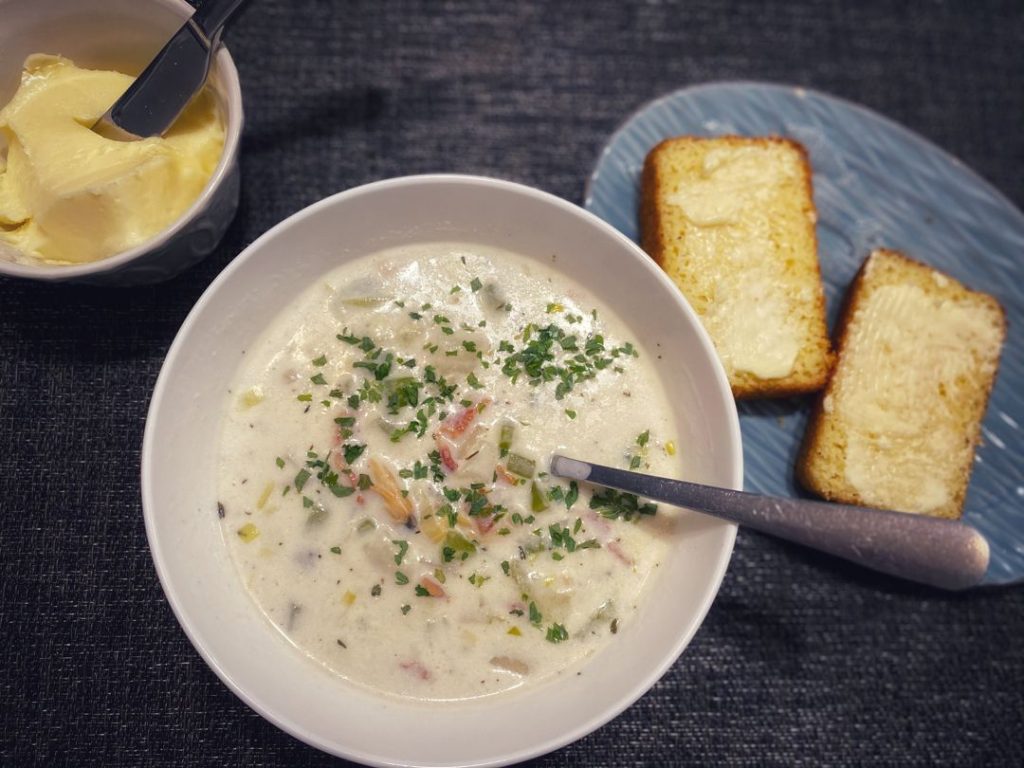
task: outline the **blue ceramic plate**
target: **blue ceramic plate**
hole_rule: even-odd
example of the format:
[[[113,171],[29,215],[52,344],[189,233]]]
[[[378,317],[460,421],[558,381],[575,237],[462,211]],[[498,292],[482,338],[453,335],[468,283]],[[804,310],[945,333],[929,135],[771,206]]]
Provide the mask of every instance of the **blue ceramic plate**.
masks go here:
[[[1021,445],[1024,387],[1024,216],[1003,195],[953,157],[904,128],[864,108],[825,95],[798,88],[745,82],[708,84],[680,90],[646,105],[626,121],[605,147],[587,185],[585,207],[638,241],[637,211],[640,173],[647,151],[664,138],[681,135],[781,135],[800,141],[810,153],[818,221],[819,252],[831,327],[835,324],[842,296],[869,251],[882,246],[899,250],[955,276],[971,287],[996,295],[1006,310],[1009,329],[997,381],[987,410],[963,518],[983,532],[992,546],[992,559],[985,583],[1002,584],[1024,580],[1024,452]],[[811,401],[804,397],[775,401],[747,401],[739,405],[748,491],[787,496],[804,495],[795,484],[793,469]]]

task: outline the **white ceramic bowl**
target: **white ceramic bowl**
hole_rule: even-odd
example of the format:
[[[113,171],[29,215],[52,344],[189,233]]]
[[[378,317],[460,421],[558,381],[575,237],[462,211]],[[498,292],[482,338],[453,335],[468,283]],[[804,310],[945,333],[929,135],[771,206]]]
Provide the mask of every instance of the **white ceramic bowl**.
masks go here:
[[[0,105],[6,104],[17,90],[24,59],[32,53],[60,54],[85,67],[114,69],[131,74],[138,74],[194,10],[185,0],[0,0]],[[237,209],[239,194],[238,151],[243,122],[241,90],[236,69],[226,48],[221,47],[214,59],[210,80],[226,122],[225,146],[219,163],[199,198],[172,226],[141,245],[99,261],[74,266],[52,266],[15,263],[0,253],[0,275],[48,281],[67,281],[111,285],[150,283],[170,278],[208,255],[221,240]]]
[[[257,712],[301,740],[336,755],[375,765],[469,766],[506,764],[541,754],[580,738],[618,714],[654,684],[688,644],[709,609],[728,564],[735,535],[735,526],[694,514],[675,557],[666,563],[637,619],[619,633],[612,645],[589,660],[581,675],[481,700],[430,706],[375,695],[333,676],[290,645],[260,612],[244,588],[225,546],[216,512],[216,454],[225,395],[241,356],[274,316],[320,276],[345,261],[382,248],[435,240],[461,240],[509,249],[547,263],[556,252],[559,266],[619,313],[648,347],[661,344],[660,372],[674,397],[680,446],[685,446],[688,478],[734,488],[742,486],[742,458],[737,413],[724,373],[696,316],[675,287],[640,249],[600,219],[549,194],[508,182],[465,176],[420,176],[383,181],[334,195],[294,215],[251,244],[211,285],[186,320],[168,354],[151,402],[143,447],[142,486],[145,521],[154,561],[168,599],[195,648],[228,686]]]

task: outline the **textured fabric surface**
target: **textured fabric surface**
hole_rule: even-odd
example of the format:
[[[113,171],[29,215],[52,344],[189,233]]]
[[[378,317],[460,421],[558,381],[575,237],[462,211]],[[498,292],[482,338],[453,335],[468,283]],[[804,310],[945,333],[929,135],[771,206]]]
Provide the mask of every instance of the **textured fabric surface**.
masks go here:
[[[163,356],[189,309],[216,274],[247,244],[283,217],[330,193],[388,176],[434,171],[479,173],[522,181],[580,203],[585,179],[603,142],[625,116],[649,99],[687,84],[720,79],[756,79],[806,85],[865,104],[923,134],[989,179],[1019,206],[1024,205],[1024,88],[1024,16],[1018,3],[752,2],[351,2],[259,0],[230,34],[229,43],[242,77],[248,120],[241,153],[242,207],[223,244],[208,260],[167,284],[127,291],[0,281],[0,763],[7,765],[181,765],[312,766],[335,761],[275,729],[234,697],[206,667],[174,620],[151,565],[142,522],[138,475],[145,411]],[[539,765],[828,764],[1022,764],[1024,752],[1024,588],[947,595],[884,578],[758,535],[742,531],[719,597],[691,646],[663,680],[621,717],[577,743],[535,762]]]

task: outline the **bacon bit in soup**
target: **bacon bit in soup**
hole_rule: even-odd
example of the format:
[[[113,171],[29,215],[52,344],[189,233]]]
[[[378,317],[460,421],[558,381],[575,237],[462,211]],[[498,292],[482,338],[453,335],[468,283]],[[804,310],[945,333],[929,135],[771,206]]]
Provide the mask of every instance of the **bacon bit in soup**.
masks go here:
[[[424,665],[417,661],[404,661],[399,663],[399,666],[403,669],[409,672],[420,679],[425,681],[431,679],[431,673]]]
[[[609,541],[604,547],[615,556],[619,560],[627,566],[633,566],[634,562],[632,558],[626,554],[617,541]]]
[[[499,464],[494,468],[498,479],[509,485],[516,486],[519,482],[518,478],[507,471],[503,465]]]
[[[474,406],[469,406],[450,417],[443,422],[440,428],[440,432],[446,436],[456,438],[462,435],[477,417],[479,410]]]
[[[441,585],[430,576],[425,575],[420,580],[420,584],[431,597],[442,598],[446,596],[445,591]]]
[[[458,470],[458,465],[454,459],[451,450],[448,445],[442,443],[438,446],[442,462],[449,471],[454,472]]]
[[[490,664],[496,668],[504,670],[522,676],[529,674],[529,666],[523,661],[506,656],[495,656],[490,659]]]

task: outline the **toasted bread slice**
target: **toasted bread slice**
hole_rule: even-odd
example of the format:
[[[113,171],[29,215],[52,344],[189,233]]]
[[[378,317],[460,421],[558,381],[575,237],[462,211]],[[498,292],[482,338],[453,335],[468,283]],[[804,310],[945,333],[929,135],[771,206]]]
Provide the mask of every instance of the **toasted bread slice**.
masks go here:
[[[728,137],[713,138],[681,137],[663,141],[648,154],[643,171],[640,215],[641,245],[675,282],[697,312],[714,343],[736,398],[792,395],[819,390],[825,384],[833,361],[826,323],[824,297],[818,261],[810,167],[803,147],[789,139]]]
[[[894,251],[876,250],[869,256],[849,290],[838,334],[838,363],[810,421],[796,471],[799,479],[808,489],[830,500],[948,518],[960,517],[982,420],[995,377],[1006,329],[1004,310],[992,296],[969,290],[956,280]]]

